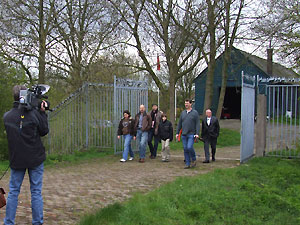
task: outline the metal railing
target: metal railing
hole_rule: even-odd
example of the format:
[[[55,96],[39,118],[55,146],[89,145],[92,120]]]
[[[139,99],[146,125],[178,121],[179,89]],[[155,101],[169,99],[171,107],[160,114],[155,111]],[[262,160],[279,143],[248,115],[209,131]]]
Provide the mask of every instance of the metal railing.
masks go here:
[[[294,158],[300,158],[299,145],[298,143],[299,141],[300,128],[299,123],[299,85],[266,85],[267,101],[267,137],[265,155],[268,156],[272,156]]]
[[[129,109],[134,113],[138,111],[138,105],[141,103],[147,106],[148,98],[148,89],[147,82],[143,81],[137,81],[115,78],[114,84],[109,84],[87,83],[66,99],[48,114],[48,118],[50,131],[44,142],[48,154],[67,154],[84,149],[92,147],[97,147],[103,149],[108,149],[116,153],[122,151],[122,146],[123,140],[116,140],[118,123],[122,116],[123,109]]]

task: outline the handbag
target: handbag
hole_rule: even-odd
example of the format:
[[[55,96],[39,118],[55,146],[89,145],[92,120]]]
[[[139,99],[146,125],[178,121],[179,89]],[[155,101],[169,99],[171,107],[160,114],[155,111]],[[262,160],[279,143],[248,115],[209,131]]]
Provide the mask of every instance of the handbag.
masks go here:
[[[5,192],[3,188],[1,186],[0,191],[0,208],[4,207],[6,205]],[[1,181],[2,179],[5,175],[7,172],[9,168],[9,166],[8,166],[4,173],[2,175],[0,179]]]
[[[0,208],[4,207],[6,205],[5,192],[3,188],[0,188]]]

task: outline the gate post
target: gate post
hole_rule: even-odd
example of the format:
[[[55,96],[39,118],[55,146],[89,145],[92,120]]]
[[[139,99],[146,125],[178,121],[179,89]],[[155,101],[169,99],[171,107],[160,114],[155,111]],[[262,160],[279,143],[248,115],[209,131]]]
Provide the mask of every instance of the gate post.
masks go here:
[[[256,156],[261,157],[265,155],[266,139],[266,128],[267,104],[267,99],[265,95],[261,94],[260,93],[257,97],[257,111],[256,130]]]
[[[51,149],[52,151],[51,146],[51,132],[50,123],[51,111],[48,111],[48,118],[47,118],[49,130],[47,137],[48,135],[48,147],[49,145],[48,150],[48,154],[51,154]]]
[[[85,118],[86,116],[85,121],[86,119],[85,123],[86,122],[85,126],[86,124],[86,147],[88,150],[89,142],[89,92],[88,88],[89,84],[88,83],[84,84],[86,85],[85,87],[86,103],[86,107]]]
[[[117,94],[117,78],[115,74],[114,77],[114,85],[113,89],[114,87],[113,95],[114,93],[113,100],[114,98],[113,109],[113,122],[114,128],[113,130],[114,134],[113,138],[114,142],[114,154],[118,153],[117,152],[117,135],[115,135],[117,132],[117,110],[119,106],[118,107]]]

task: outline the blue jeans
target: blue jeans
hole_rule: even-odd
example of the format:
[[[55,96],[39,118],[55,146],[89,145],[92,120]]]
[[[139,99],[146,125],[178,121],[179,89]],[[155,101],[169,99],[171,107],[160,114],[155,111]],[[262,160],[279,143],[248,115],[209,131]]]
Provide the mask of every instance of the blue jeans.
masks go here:
[[[127,160],[128,158],[128,153],[130,153],[130,156],[133,157],[134,157],[133,152],[131,148],[131,144],[132,136],[129,134],[123,136],[124,138],[124,144],[123,159]]]
[[[148,139],[148,133],[149,132],[145,131],[144,132],[139,129],[137,131],[137,137],[136,135],[139,145],[139,149],[140,157],[141,159],[145,159],[146,152],[146,148]]]
[[[32,225],[38,225],[43,224],[43,207],[42,190],[42,186],[44,167],[43,163],[36,167],[28,169],[28,171],[30,182],[31,197],[32,217]],[[6,216],[4,220],[4,225],[11,225],[15,223],[15,219],[16,211],[18,203],[18,198],[26,170],[27,169],[20,169],[16,170],[11,168],[11,173],[9,187],[9,191],[7,199],[6,212]]]
[[[195,151],[193,147],[194,141],[194,135],[192,134],[188,134],[190,135],[182,135],[182,141],[184,150],[184,154],[185,162],[187,166],[190,166],[191,160],[194,161],[196,161],[196,156]]]
[[[129,146],[129,153],[130,157],[134,158],[134,152],[132,151],[131,144]]]

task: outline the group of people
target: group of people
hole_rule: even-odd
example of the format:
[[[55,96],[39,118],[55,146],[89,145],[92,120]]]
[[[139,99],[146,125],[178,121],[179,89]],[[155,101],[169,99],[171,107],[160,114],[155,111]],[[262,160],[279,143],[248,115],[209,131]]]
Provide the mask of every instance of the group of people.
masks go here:
[[[131,116],[130,112],[126,109],[123,113],[123,117],[120,122],[118,128],[118,140],[122,134],[124,137],[124,147],[123,156],[120,162],[124,162],[134,159],[134,154],[131,148],[131,139],[137,140],[139,148],[139,163],[145,163],[147,143],[150,150],[150,159],[155,159],[157,155],[158,142],[162,142],[162,161],[167,163],[170,159],[170,143],[173,139],[173,127],[171,122],[167,118],[166,114],[158,110],[158,105],[153,103],[151,113],[146,113],[144,105],[140,105],[139,113],[136,114],[134,120]],[[185,109],[180,116],[176,131],[176,139],[181,138],[183,144],[184,154],[185,169],[191,168],[196,166],[196,154],[193,145],[199,139],[204,142],[205,159],[203,163],[210,163],[210,154],[209,147],[211,145],[212,161],[215,161],[217,139],[219,135],[219,123],[217,118],[213,116],[210,109],[206,109],[206,116],[202,121],[202,125],[201,136],[199,136],[200,132],[200,120],[198,112],[192,108],[192,101],[188,99],[185,102]],[[154,146],[152,141],[154,138]],[[129,153],[130,158],[127,157]]]
[[[47,115],[45,111],[47,107],[47,102],[43,101],[39,109],[25,110],[20,103],[20,91],[28,89],[25,86],[17,85],[13,89],[14,103],[12,109],[4,114],[4,121],[8,142],[11,173],[9,185],[9,193],[7,198],[6,213],[4,220],[5,225],[14,224],[19,195],[21,187],[26,171],[28,171],[30,183],[32,214],[32,224],[36,225],[43,224],[43,209],[42,188],[44,168],[44,161],[46,157],[45,149],[41,140],[41,136],[45,136],[49,132],[48,125]],[[158,144],[161,140],[162,146],[162,161],[167,162],[170,160],[170,147],[169,145],[173,138],[173,127],[171,122],[167,120],[167,115],[159,111],[157,105],[153,103],[151,112],[147,114],[144,105],[141,105],[139,111],[133,120],[129,111],[125,109],[118,128],[118,139],[122,134],[124,137],[124,145],[123,158],[119,161],[124,162],[134,159],[134,154],[131,148],[131,140],[136,139],[139,144],[140,163],[145,162],[147,143],[151,151],[150,159],[156,159]],[[196,155],[193,146],[195,139],[199,139],[200,123],[198,112],[193,109],[191,100],[185,100],[185,109],[181,114],[177,128],[176,139],[181,134],[183,144],[185,161],[185,168],[190,168],[196,166]],[[217,138],[219,134],[219,124],[217,119],[211,115],[211,110],[206,110],[206,117],[202,122],[202,127],[201,138],[204,142],[205,155],[206,159],[202,162],[209,163],[210,158],[209,145],[212,147],[212,161],[215,160]],[[151,141],[154,139],[154,147]]]
[[[147,114],[144,105],[140,105],[139,111],[140,112],[136,114],[134,120],[131,116],[130,112],[126,109],[123,113],[123,117],[119,123],[118,130],[118,138],[119,140],[122,134],[124,138],[124,147],[123,156],[120,162],[125,162],[128,160],[130,161],[134,159],[134,154],[131,148],[131,140],[133,139],[138,141],[139,145],[139,152],[140,156],[139,160],[140,164],[145,162],[147,143],[150,150],[150,158],[155,159],[157,155],[158,144],[161,140],[162,146],[162,161],[168,162],[170,158],[170,149],[169,144],[173,137],[173,130],[172,123],[167,119],[167,115],[158,110],[158,106],[153,103],[151,112]],[[154,146],[152,141],[154,138]],[[128,153],[130,157],[128,159]]]

